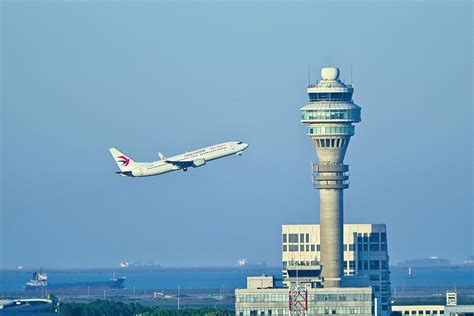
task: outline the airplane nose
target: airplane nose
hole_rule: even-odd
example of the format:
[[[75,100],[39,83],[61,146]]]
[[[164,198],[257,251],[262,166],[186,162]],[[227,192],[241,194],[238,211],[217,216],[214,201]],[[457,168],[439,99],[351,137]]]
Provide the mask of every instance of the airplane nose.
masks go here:
[[[242,144],[244,145],[244,149],[245,149],[250,146],[249,145],[249,144],[246,143]]]

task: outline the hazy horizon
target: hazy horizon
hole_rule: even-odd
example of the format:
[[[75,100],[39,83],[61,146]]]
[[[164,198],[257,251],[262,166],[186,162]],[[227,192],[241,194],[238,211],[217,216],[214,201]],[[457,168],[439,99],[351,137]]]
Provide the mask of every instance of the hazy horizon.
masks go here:
[[[350,188],[345,191],[345,223],[386,223],[391,266],[404,259],[438,256],[459,264],[474,252],[473,211],[472,2],[295,2],[113,2],[1,1],[1,167],[0,268],[31,267],[77,267],[116,266],[122,261],[154,261],[164,266],[230,266],[242,258],[276,267],[281,261],[281,224],[310,224],[319,222],[319,194],[311,185],[310,164],[317,158],[300,116],[300,108],[307,103],[308,65],[312,83],[319,79],[321,66],[339,66],[342,79],[354,83],[354,102],[362,107],[362,122],[357,125],[344,161],[350,165]],[[211,162],[204,167],[147,178],[120,177],[107,149],[113,145],[137,161],[158,160],[158,151],[168,156],[230,140],[241,140],[251,145],[241,157],[234,156]]]

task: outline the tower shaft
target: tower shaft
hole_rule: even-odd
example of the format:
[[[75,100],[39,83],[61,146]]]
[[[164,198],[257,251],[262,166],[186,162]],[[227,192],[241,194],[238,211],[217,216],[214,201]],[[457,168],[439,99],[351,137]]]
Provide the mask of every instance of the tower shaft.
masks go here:
[[[323,267],[322,274],[325,287],[341,287],[341,277],[343,273],[343,189],[320,189],[320,220],[321,228],[320,232],[321,254],[321,262]]]
[[[348,171],[348,166],[341,163],[334,159],[333,161],[324,161],[320,164],[313,165],[315,188],[319,190],[320,198],[320,222],[321,226],[320,235],[320,245],[323,282],[325,287],[340,287],[343,273],[343,191],[349,185],[344,181],[348,180],[348,176],[344,173]]]

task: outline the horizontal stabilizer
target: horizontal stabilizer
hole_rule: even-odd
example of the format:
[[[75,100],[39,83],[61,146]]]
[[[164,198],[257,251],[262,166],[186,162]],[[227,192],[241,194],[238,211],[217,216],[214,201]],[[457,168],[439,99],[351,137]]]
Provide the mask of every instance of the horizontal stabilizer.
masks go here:
[[[133,176],[132,171],[124,171],[122,172],[120,171],[115,173],[122,175],[120,176],[129,176],[129,177]]]

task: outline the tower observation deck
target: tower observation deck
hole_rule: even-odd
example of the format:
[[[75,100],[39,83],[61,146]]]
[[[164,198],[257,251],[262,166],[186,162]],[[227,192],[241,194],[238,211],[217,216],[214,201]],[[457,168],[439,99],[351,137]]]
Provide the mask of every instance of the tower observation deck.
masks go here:
[[[361,122],[361,108],[352,102],[353,87],[344,83],[339,80],[339,68],[327,67],[321,70],[321,80],[315,85],[308,86],[309,103],[301,109],[302,115],[301,122],[308,125],[308,135],[312,140],[320,164],[313,164],[313,179],[314,187],[320,191],[320,239],[323,285],[327,287],[340,287],[343,273],[343,190],[349,187],[348,165],[343,164],[344,158],[350,139],[354,135],[355,127],[353,123]]]

